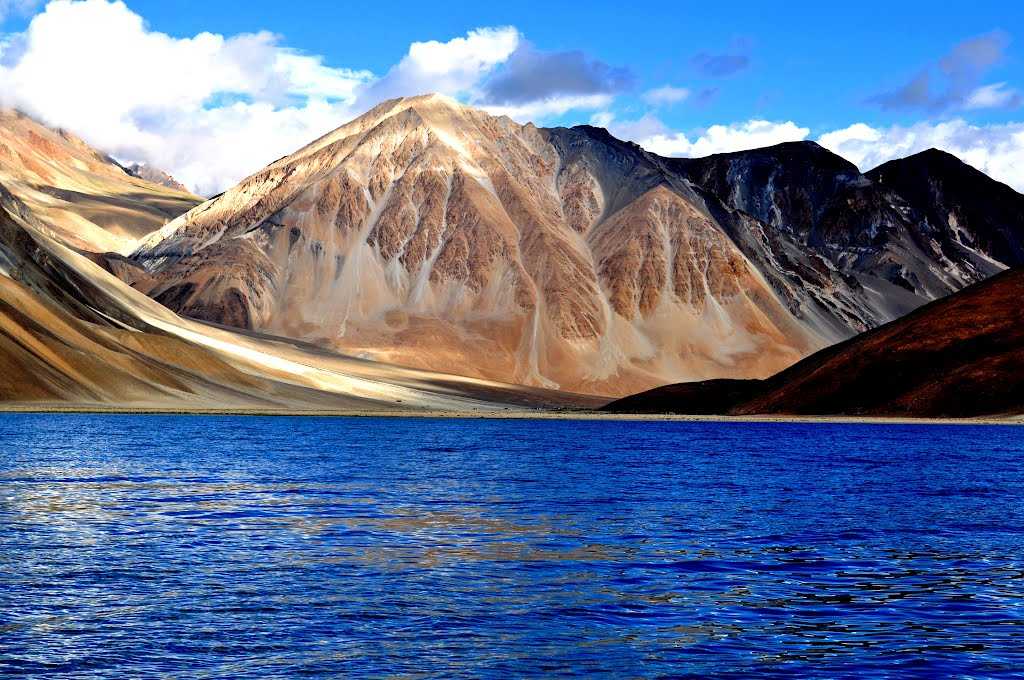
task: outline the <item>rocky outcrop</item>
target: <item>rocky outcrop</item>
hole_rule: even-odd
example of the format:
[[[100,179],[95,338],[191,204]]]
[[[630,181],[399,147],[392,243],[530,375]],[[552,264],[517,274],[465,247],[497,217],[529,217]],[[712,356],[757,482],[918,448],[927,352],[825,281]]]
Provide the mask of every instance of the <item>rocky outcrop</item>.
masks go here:
[[[187,187],[179,182],[172,176],[158,168],[155,168],[147,164],[133,163],[124,167],[125,171],[131,176],[183,193],[189,193]]]

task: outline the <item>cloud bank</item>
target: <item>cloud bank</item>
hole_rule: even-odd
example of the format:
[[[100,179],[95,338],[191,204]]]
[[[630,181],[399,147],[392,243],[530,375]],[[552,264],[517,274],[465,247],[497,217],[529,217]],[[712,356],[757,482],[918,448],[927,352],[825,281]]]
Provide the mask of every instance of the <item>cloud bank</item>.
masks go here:
[[[971,124],[959,118],[935,124],[924,122],[909,126],[874,127],[861,123],[822,135],[818,141],[823,146],[855,163],[862,171],[874,168],[889,160],[904,157],[933,147],[952,153],[974,167],[1024,193],[1024,123],[1015,123],[980,126]]]

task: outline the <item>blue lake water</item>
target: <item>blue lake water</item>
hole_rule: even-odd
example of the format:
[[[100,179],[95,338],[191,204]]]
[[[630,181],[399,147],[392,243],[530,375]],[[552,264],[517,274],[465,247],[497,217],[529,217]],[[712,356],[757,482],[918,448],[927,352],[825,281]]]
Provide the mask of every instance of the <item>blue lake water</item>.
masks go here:
[[[1007,675],[1024,668],[1024,429],[1011,427],[859,425],[40,415],[2,415],[0,419],[0,675],[70,677],[518,676],[730,676]]]

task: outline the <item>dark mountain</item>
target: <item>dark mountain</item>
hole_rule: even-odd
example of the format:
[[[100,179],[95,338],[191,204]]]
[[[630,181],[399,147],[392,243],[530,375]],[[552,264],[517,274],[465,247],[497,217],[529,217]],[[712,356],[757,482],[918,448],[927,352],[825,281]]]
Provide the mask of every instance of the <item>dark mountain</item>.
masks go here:
[[[612,412],[751,415],[756,414],[890,416],[927,417],[970,417],[1024,413],[1024,270],[1012,270],[926,306],[897,321],[820,352],[767,380],[739,381],[723,380],[667,386],[614,402],[605,408]]]
[[[1024,266],[1024,197],[1005,184],[995,181],[951,154],[933,149],[902,159],[890,161],[866,174],[873,182],[891,189],[919,208],[927,221],[942,235],[944,243],[957,243],[986,254],[998,261],[1012,267]]]

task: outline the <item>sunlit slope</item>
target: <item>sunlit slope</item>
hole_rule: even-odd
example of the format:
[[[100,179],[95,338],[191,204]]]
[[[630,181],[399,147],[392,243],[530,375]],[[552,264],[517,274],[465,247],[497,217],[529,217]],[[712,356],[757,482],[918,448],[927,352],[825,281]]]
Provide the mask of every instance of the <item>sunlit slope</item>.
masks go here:
[[[47,235],[54,231],[14,196],[0,188],[0,399],[6,402],[63,405],[106,405],[124,407],[300,409],[311,410],[423,408],[451,410],[497,409],[506,407],[563,406],[584,403],[575,398],[425,372],[393,368],[268,338],[237,333],[183,319],[121,282],[88,258]]]
[[[134,248],[135,240],[161,227],[175,217],[199,203],[202,199],[182,190],[167,187],[129,175],[122,167],[69,132],[51,129],[23,114],[10,110],[0,110],[0,182],[53,228],[55,236],[73,247],[94,252],[128,252]]]

